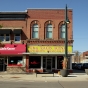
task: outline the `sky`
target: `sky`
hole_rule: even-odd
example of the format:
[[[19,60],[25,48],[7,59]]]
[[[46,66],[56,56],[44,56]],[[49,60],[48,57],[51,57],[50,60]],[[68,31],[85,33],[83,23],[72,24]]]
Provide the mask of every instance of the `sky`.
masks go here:
[[[73,37],[74,41],[73,46],[73,51],[77,51],[81,52],[88,51],[88,0],[0,0],[0,11],[24,11],[28,9],[26,8],[65,8],[66,4],[68,5],[68,8],[72,8],[73,10]]]

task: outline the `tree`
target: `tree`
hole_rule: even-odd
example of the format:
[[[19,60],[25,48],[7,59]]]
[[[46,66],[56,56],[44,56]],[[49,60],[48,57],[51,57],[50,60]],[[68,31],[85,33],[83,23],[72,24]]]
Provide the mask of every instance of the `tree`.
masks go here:
[[[75,62],[79,63],[80,61],[80,56],[81,52],[77,51],[74,51],[75,55],[74,53],[74,62]]]

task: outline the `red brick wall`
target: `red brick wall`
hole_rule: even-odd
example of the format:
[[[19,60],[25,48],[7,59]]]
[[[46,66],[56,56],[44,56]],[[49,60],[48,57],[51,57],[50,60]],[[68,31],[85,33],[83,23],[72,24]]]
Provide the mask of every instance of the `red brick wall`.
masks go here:
[[[40,38],[38,39],[44,40],[44,25],[46,21],[51,20],[52,21],[54,25],[53,38],[54,40],[58,40],[60,34],[59,33],[59,24],[62,20],[63,22],[65,18],[65,10],[62,9],[62,10],[57,9],[59,10],[48,10],[40,9],[42,10],[38,9],[40,10],[36,9],[38,10],[33,9],[35,10],[31,9],[28,9],[28,14],[29,16],[27,22],[27,35],[30,40],[31,38],[30,25],[32,21],[37,20],[39,21],[40,25],[39,32],[39,36]],[[72,27],[72,23],[73,25],[72,20],[73,22],[72,15],[72,10],[68,10],[68,16],[71,23],[68,25],[68,39],[71,39],[72,37],[72,29],[73,31]]]
[[[22,28],[23,32],[21,38],[22,40],[26,40],[27,39],[26,32],[27,34],[26,25],[26,21],[17,21],[14,20],[10,21],[0,21],[0,25],[4,26],[1,28],[12,28],[10,29],[18,28]],[[14,40],[14,36],[15,35],[11,34],[11,40]]]

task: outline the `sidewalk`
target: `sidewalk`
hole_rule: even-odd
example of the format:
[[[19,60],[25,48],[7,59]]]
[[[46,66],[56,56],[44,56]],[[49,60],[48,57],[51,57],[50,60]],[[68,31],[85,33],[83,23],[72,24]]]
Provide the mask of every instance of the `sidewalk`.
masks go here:
[[[26,81],[24,80],[35,81],[88,81],[88,75],[68,75],[68,77],[61,77],[60,75],[56,74],[54,74],[54,78],[52,74],[38,74],[36,78],[36,74],[0,74],[0,78],[1,80],[4,79],[14,79],[18,80],[18,79],[22,80]]]

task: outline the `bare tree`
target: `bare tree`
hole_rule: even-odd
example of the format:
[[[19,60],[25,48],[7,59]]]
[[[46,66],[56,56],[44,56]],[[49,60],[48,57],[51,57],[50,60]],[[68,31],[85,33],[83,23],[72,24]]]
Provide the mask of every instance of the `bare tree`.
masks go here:
[[[77,51],[74,51],[75,55],[74,56],[74,62],[80,63],[80,56],[81,52]]]

